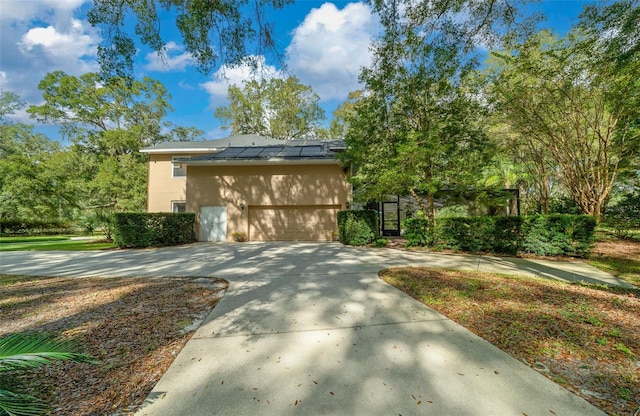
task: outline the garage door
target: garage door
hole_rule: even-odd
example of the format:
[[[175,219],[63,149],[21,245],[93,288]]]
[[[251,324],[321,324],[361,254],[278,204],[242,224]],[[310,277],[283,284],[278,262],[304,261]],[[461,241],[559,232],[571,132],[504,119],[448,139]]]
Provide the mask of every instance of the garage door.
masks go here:
[[[332,241],[332,233],[337,232],[337,212],[341,209],[340,205],[314,206],[249,206],[249,239],[253,241]]]

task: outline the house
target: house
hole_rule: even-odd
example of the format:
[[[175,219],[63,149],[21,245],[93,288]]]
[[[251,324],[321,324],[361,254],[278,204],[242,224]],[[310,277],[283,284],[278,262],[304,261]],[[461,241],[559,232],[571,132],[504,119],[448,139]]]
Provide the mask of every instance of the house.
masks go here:
[[[283,141],[253,135],[242,135],[217,140],[190,142],[164,142],[140,151],[149,154],[148,201],[147,211],[152,212],[196,212],[196,230],[199,241],[233,241],[234,233],[246,233],[248,240],[259,241],[331,241],[337,233],[337,211],[347,208],[350,197],[350,188],[345,171],[336,157],[345,148],[342,141],[293,140]]]

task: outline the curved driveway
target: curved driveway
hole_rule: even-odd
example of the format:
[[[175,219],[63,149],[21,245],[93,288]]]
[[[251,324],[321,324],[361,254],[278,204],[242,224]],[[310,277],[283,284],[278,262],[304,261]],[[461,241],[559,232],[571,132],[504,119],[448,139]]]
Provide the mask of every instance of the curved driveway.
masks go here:
[[[353,248],[335,244],[273,243],[199,244],[172,248],[102,252],[17,252],[0,254],[0,273],[88,276],[93,275],[137,276],[214,276],[228,279],[231,285],[222,300],[190,340],[155,387],[139,415],[312,415],[320,414],[343,415],[601,415],[605,414],[470,332],[380,280],[376,273],[386,266],[417,265],[544,275],[548,271],[526,262],[494,258]],[[590,269],[563,271],[574,276],[589,278]]]

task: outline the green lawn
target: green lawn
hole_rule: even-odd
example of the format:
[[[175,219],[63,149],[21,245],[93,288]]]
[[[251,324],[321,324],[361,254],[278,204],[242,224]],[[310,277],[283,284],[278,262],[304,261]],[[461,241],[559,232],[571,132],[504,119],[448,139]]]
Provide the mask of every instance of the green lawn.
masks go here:
[[[59,238],[61,237],[50,237],[47,239],[36,239],[30,238],[26,241],[12,241],[8,242],[3,237],[0,246],[0,251],[37,251],[60,250],[98,250],[109,249],[115,247],[113,243],[109,242],[85,240],[71,240],[67,237]]]
[[[27,236],[5,237],[0,237],[0,244],[28,242],[56,241],[70,240],[71,236],[65,235],[54,235],[52,236]]]

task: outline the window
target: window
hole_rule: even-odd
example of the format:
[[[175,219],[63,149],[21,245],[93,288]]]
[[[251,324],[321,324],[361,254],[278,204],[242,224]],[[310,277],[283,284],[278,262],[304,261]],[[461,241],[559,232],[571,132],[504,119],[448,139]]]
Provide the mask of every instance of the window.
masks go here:
[[[181,213],[186,212],[186,202],[184,201],[172,201],[171,204],[171,211],[175,213]]]
[[[172,160],[172,177],[177,178],[181,178],[186,177],[186,167],[185,165],[180,163],[180,161],[184,161],[189,159],[189,157],[173,157]]]

